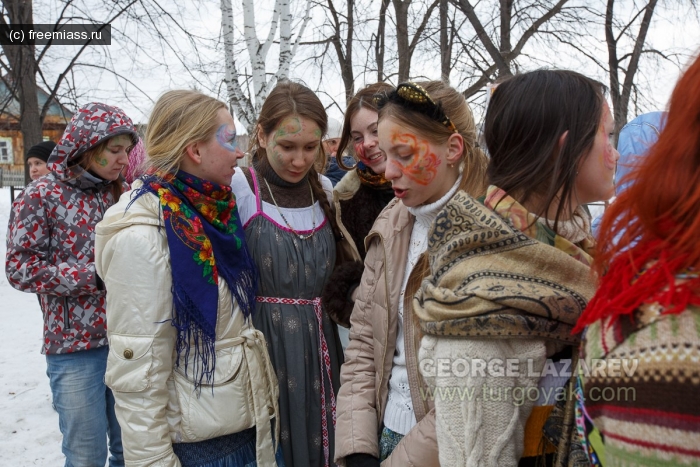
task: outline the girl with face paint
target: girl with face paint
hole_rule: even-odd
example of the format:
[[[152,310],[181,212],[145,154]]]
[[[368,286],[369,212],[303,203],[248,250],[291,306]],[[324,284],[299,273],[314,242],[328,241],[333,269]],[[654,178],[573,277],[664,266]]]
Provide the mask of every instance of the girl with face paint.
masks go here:
[[[577,382],[581,397],[577,398],[577,425],[593,466],[626,464],[632,457],[636,466],[654,466],[667,459],[675,465],[700,464],[700,451],[695,447],[700,429],[700,420],[696,414],[697,382],[694,378],[700,371],[700,360],[693,357],[700,345],[700,251],[696,242],[700,231],[700,165],[700,59],[696,59],[679,80],[670,100],[669,110],[662,120],[664,126],[656,141],[644,156],[637,159],[621,183],[624,187],[603,216],[594,268],[600,279],[596,293],[578,322],[576,331],[582,331],[581,357],[587,365],[603,364],[610,369],[619,362],[634,369],[633,378],[624,378],[625,393],[635,395],[603,399],[595,396],[610,387],[619,387],[620,374],[608,371],[601,375],[583,374]],[[636,147],[644,147],[644,141],[636,130]]]
[[[131,120],[121,109],[100,103],[89,103],[75,113],[58,144],[42,143],[49,146],[48,168],[50,172],[26,187],[22,194],[15,200],[9,224],[6,271],[9,283],[19,290],[38,294],[44,317],[44,335],[42,353],[46,355],[47,373],[63,439],[62,450],[66,457],[66,465],[105,465],[109,454],[111,465],[124,465],[121,431],[114,410],[114,395],[104,381],[106,364],[110,350],[106,327],[105,286],[96,273],[94,233],[106,210],[118,200],[125,185],[120,171],[126,165],[129,151],[138,138]]]
[[[278,466],[270,419],[278,419],[276,386],[263,335],[252,326],[258,272],[246,244],[238,205],[230,185],[237,163],[245,155],[236,145],[235,121],[223,102],[193,90],[173,90],[162,95],[153,107],[144,141],[148,154],[145,171],[116,205],[109,209],[96,231],[96,267],[111,295],[106,308],[111,349],[104,380],[114,393],[127,465],[154,465],[192,467]]]
[[[416,358],[419,331],[414,322],[412,298],[425,274],[428,233],[438,212],[460,188],[477,196],[483,193],[483,177],[486,161],[484,154],[476,146],[476,129],[471,112],[461,93],[441,82],[403,83],[378,98],[378,124],[377,147],[384,156],[385,178],[390,184],[395,197],[379,215],[363,243],[368,246],[362,275],[350,319],[350,340],[341,377],[342,386],[338,398],[339,409],[336,460],[343,459],[347,466],[411,465],[439,466],[433,402],[416,396],[428,390],[423,383]]]
[[[515,362],[518,369],[504,374],[494,370],[485,374],[457,371],[440,375],[428,368],[425,377],[438,393],[451,387],[483,389],[482,398],[435,398],[435,412],[441,465],[464,465],[464,461],[505,466],[549,464],[555,455],[566,465],[573,437],[568,428],[574,420],[564,418],[574,413],[574,400],[551,396],[574,391],[563,370],[577,351],[578,337],[571,332],[592,294],[596,283],[590,272],[594,247],[589,215],[583,204],[609,199],[614,193],[613,179],[617,156],[611,137],[615,127],[600,83],[572,71],[540,70],[511,77],[501,82],[491,96],[484,123],[484,138],[489,154],[486,196],[474,197],[460,191],[441,212],[429,242],[430,273],[414,300],[415,310],[424,335],[417,358],[424,362],[481,360],[501,364]],[[410,165],[401,163],[402,173],[406,175]]]
[[[333,269],[336,258],[336,239],[341,239],[329,200],[332,186],[329,180],[317,172],[315,166],[325,167],[325,153],[320,143],[327,128],[327,117],[322,103],[309,88],[286,80],[276,86],[263,104],[252,141],[253,166],[236,171],[232,183],[248,245],[259,272],[259,285],[256,298],[257,305],[253,319],[255,326],[266,336],[270,357],[279,382],[280,415],[279,419],[280,441],[286,467],[321,467],[332,465],[335,447],[336,399],[343,356],[336,325],[328,316],[320,296]]]
[[[361,89],[348,103],[340,141],[338,154],[342,154],[348,146],[353,146],[356,163],[334,188],[333,197],[336,220],[350,248],[350,253],[345,261],[337,261],[335,269],[323,293],[323,300],[330,315],[341,326],[339,330],[343,345],[347,347],[349,321],[354,301],[352,294],[359,284],[364,268],[363,264],[366,254],[364,240],[379,214],[394,196],[391,183],[382,176],[386,165],[386,158],[379,148],[377,127],[378,115],[377,102],[394,88],[387,83],[376,83]],[[338,157],[340,166],[342,158]]]

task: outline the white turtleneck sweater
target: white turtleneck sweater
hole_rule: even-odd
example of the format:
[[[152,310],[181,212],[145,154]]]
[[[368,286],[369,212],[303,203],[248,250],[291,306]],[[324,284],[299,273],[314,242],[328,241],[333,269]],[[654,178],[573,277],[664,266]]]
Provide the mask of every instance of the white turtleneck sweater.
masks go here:
[[[446,194],[436,202],[416,207],[406,207],[415,218],[407,256],[407,264],[404,275],[398,306],[399,314],[397,340],[389,384],[388,400],[383,421],[387,428],[402,435],[406,435],[416,423],[409,386],[405,352],[403,319],[404,311],[404,296],[409,276],[421,254],[427,250],[427,238],[430,228],[438,213],[447,203],[457,191],[461,176]]]

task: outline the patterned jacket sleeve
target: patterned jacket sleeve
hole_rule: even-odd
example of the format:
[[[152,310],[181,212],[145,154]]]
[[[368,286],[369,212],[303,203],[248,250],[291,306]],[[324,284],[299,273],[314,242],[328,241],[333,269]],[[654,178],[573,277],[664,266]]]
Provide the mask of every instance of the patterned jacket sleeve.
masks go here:
[[[98,284],[94,261],[94,251],[75,253],[76,262],[59,262],[54,264],[51,259],[51,236],[58,236],[62,249],[68,248],[69,238],[61,239],[61,225],[56,225],[49,214],[49,202],[43,185],[30,184],[14,202],[7,235],[6,272],[9,283],[18,290],[33,293],[63,296],[75,296],[95,294],[101,290]]]

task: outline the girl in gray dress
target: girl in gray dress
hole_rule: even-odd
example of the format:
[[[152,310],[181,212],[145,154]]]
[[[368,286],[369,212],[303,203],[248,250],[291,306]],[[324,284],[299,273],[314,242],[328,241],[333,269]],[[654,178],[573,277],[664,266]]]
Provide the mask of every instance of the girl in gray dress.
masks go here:
[[[260,276],[254,324],[266,337],[270,355],[280,386],[280,436],[286,467],[329,466],[333,459],[335,430],[335,399],[339,385],[339,371],[343,357],[336,327],[322,307],[320,296],[335,263],[337,230],[329,201],[333,187],[326,177],[318,174],[313,165],[321,159],[321,168],[325,165],[321,139],[327,128],[327,117],[323,106],[314,92],[299,84],[286,81],[277,85],[263,105],[252,142],[253,167],[236,171],[232,183],[249,248],[259,270]]]

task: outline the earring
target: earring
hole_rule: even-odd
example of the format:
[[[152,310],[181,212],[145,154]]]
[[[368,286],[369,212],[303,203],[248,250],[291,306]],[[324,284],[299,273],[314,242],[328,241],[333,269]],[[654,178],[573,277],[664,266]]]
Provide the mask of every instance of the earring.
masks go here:
[[[453,168],[454,166],[454,164],[448,164],[449,169],[450,168]]]

